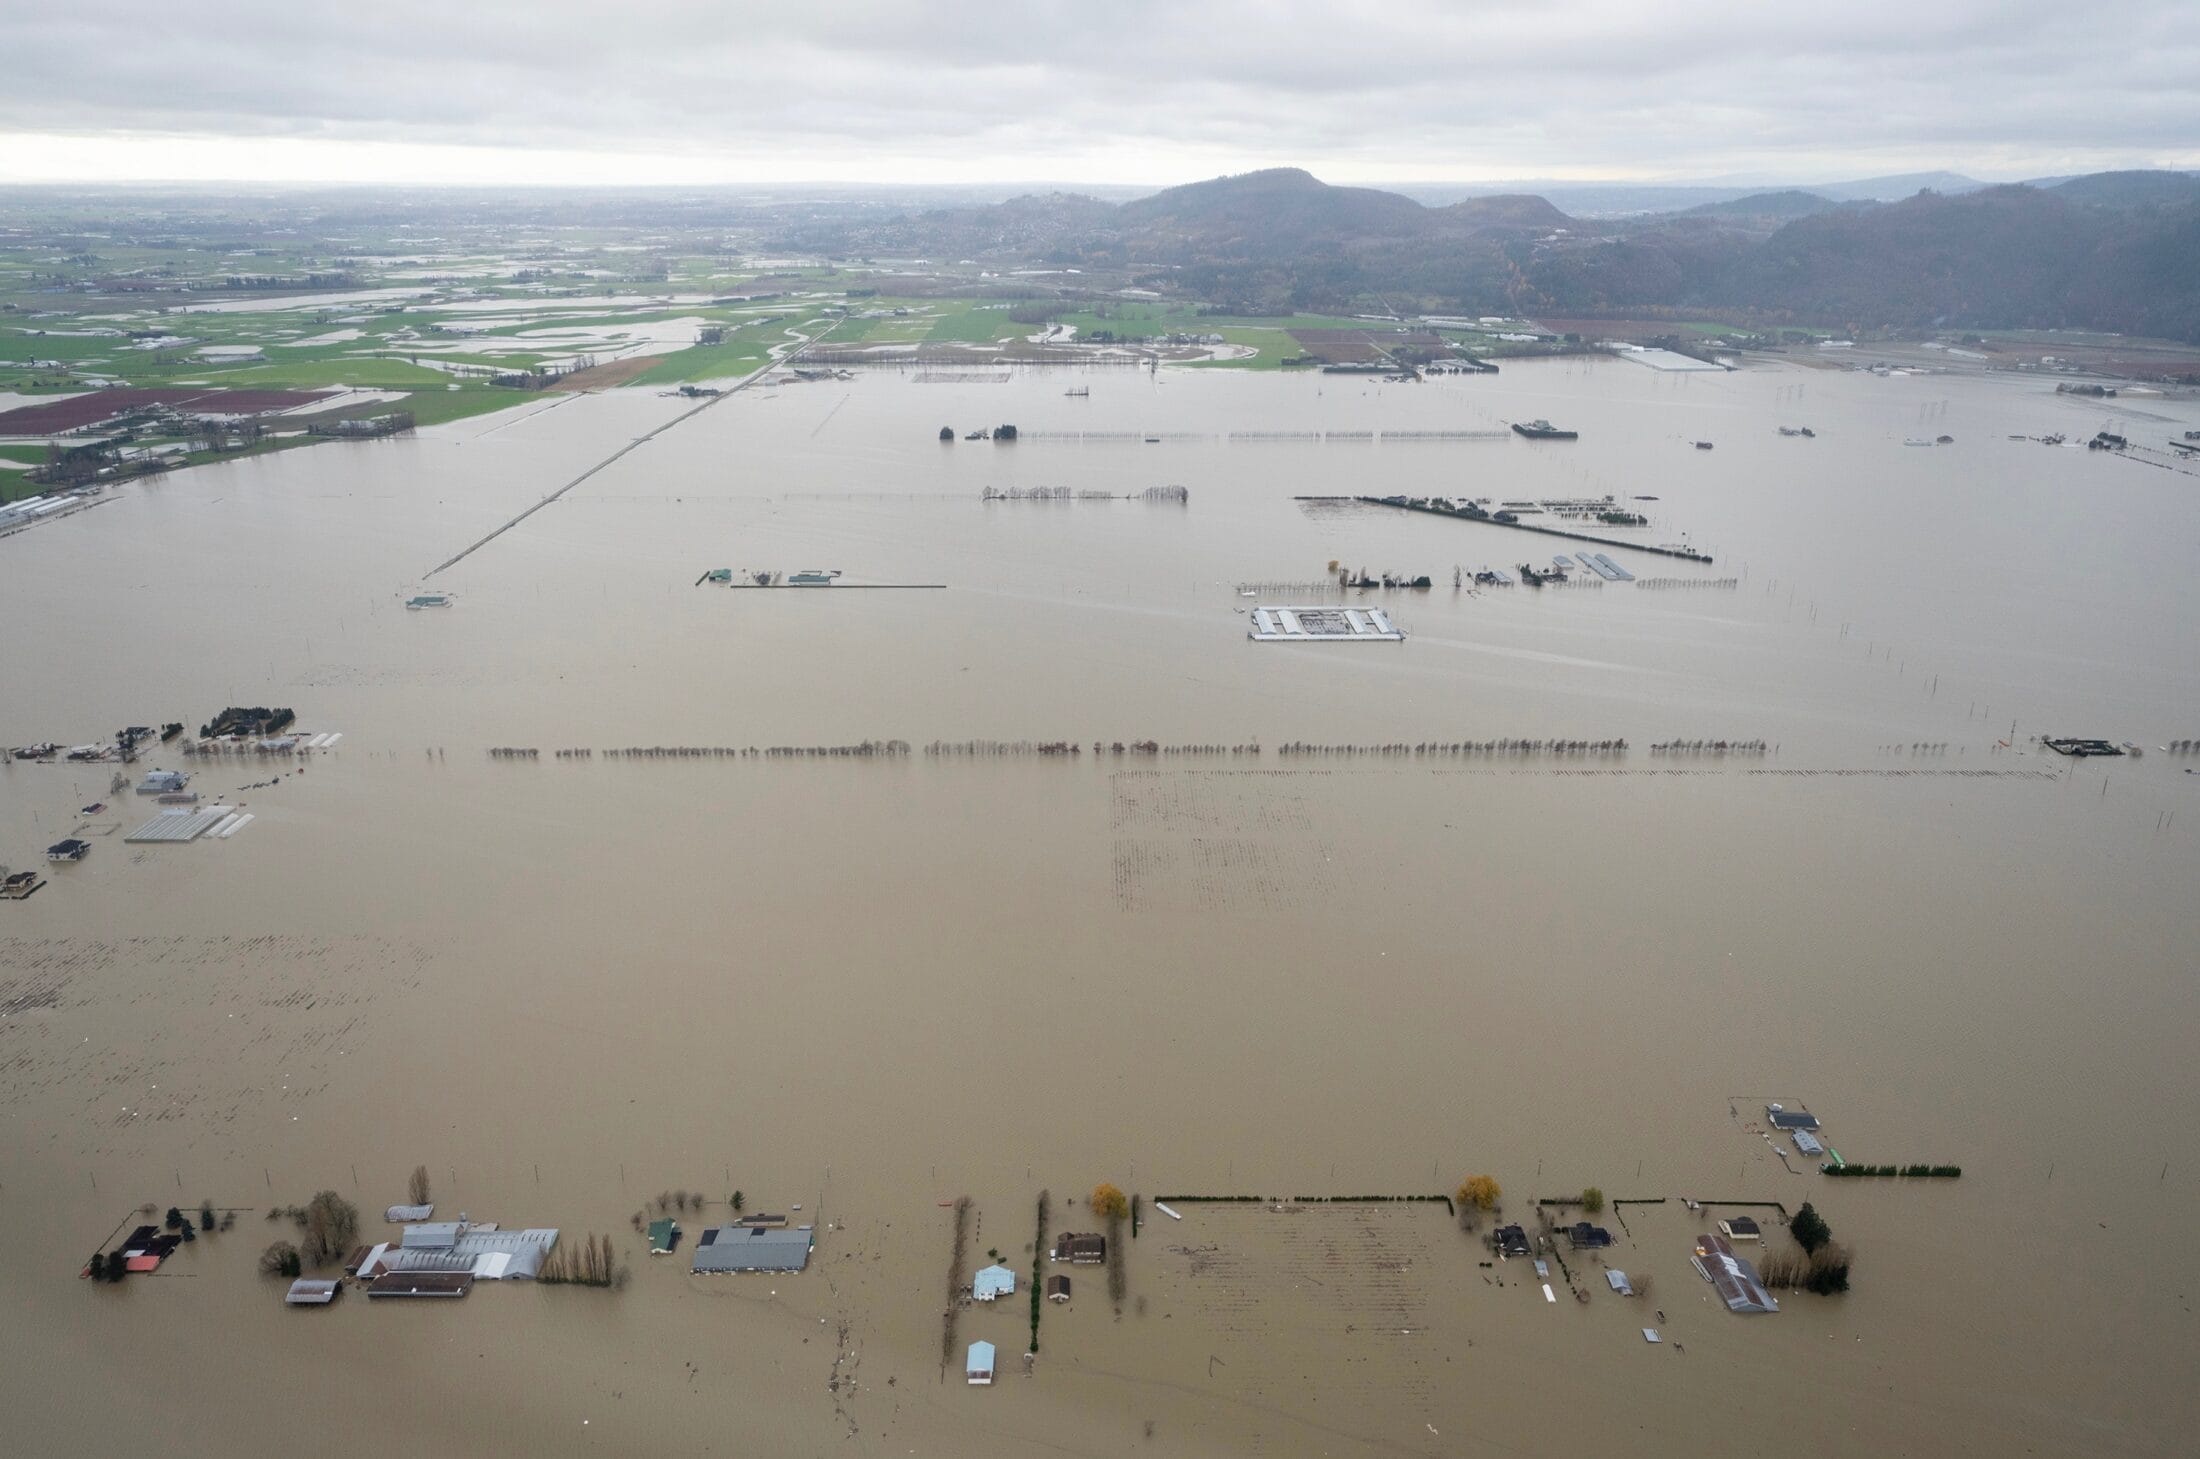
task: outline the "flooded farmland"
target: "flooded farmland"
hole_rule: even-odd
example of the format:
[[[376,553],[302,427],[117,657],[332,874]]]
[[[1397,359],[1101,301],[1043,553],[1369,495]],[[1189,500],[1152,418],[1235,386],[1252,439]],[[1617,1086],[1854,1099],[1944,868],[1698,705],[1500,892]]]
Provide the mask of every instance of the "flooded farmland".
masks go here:
[[[168,846],[124,839],[157,809],[90,764],[0,767],[0,859],[48,883],[0,914],[0,1222],[12,1235],[0,1360],[24,1440],[62,1452],[785,1453],[1540,1454],[1579,1449],[2173,1455],[2189,1446],[2199,1263],[2182,1239],[2194,1193],[2197,757],[2162,748],[2200,735],[2195,466],[2017,439],[2112,429],[2149,443],[2200,426],[2192,399],[2074,400],[2036,381],[1760,366],[1718,376],[1559,360],[1426,384],[1196,369],[903,373],[750,387],[653,436],[440,574],[432,569],[696,404],[638,389],[558,398],[388,441],[333,445],[176,474],[0,543],[0,743],[79,742],[241,705],[295,706],[301,729],[343,738],[298,758],[144,756],[255,818],[239,835]],[[464,1300],[289,1310],[253,1261],[290,1224],[265,1215],[332,1187],[359,1205],[369,1242],[420,1163],[443,1216],[611,1235],[632,1276],[620,1290],[486,1282]],[[1144,1198],[1118,1301],[1096,1268],[1030,1332],[1028,1294],[956,1311],[958,1343],[995,1342],[1001,1374],[979,1389],[941,1356],[955,1199],[971,1198],[970,1258],[1030,1273],[1039,1192],[1058,1231],[1093,1230],[1085,1193],[1104,1179]],[[1715,1217],[1793,1211],[1810,1200],[1855,1257],[1845,1296],[1782,1291],[1777,1315],[1730,1315],[1689,1260]],[[1347,1204],[1308,1197],[1446,1194],[1477,1171],[1502,1182],[1505,1222],[1598,1186],[1615,1244],[1533,1279],[1433,1201]],[[691,1276],[692,1242],[733,1193],[817,1230],[801,1275]],[[1635,546],[1596,545],[1356,502],[1395,494],[1526,502],[1607,497],[1646,526],[1560,525]],[[137,1210],[209,1200],[240,1220],[115,1288],[77,1276]],[[1768,1102],[1809,1106],[1850,1162],[1960,1164],[1961,1179],[1829,1179],[1762,1128]],[[1405,642],[1251,643],[1255,603],[1379,605]],[[1605,551],[1637,580],[1472,587],[1575,549]],[[679,1251],[654,1258],[631,1220],[667,1191],[703,1192]],[[697,583],[717,569],[843,574],[814,591]],[[2065,733],[2133,742],[2143,755],[2071,761],[2035,743]],[[1330,562],[1433,586],[1334,591]],[[1528,442],[1508,426],[1539,417],[1581,439]],[[93,850],[49,867],[42,848],[74,835]]]

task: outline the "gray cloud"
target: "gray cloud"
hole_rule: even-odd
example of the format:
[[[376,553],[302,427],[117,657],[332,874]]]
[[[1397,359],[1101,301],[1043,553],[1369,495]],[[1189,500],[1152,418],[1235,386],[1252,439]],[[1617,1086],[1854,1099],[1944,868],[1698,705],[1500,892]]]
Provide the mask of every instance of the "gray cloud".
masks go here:
[[[105,0],[46,6],[6,0],[11,84],[0,96],[0,177],[41,172],[39,152],[126,157],[125,137],[198,137],[215,157],[273,138],[324,143],[334,175],[358,164],[361,143],[671,157],[712,178],[1005,176],[1162,182],[1262,165],[1301,164],[1336,178],[1766,174],[1799,179],[1937,166],[2008,175],[2119,165],[2200,166],[2200,44],[2185,6],[2163,0],[2085,7],[2062,0],[1854,0],[1837,11],[1751,1],[1268,1],[736,4],[651,0],[625,7],[500,0],[384,0],[356,7],[232,0],[159,7]]]

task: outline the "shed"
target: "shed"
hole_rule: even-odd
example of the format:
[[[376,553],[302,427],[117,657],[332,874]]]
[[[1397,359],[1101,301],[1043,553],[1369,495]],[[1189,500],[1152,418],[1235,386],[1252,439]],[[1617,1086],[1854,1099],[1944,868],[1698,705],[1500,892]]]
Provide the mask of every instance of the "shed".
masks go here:
[[[651,1255],[668,1254],[676,1248],[682,1229],[670,1218],[663,1218],[649,1223],[648,1236]]]
[[[1606,1271],[1607,1283],[1615,1293],[1624,1296],[1634,1296],[1634,1290],[1625,1272],[1615,1269]]]
[[[1045,1284],[1045,1294],[1048,1300],[1058,1302],[1070,1301],[1072,1290],[1071,1278],[1065,1274],[1055,1274],[1048,1277]]]
[[[433,1204],[417,1204],[394,1205],[386,1209],[385,1220],[394,1224],[421,1223],[429,1221],[432,1217],[434,1208]]]
[[[788,1229],[770,1229],[739,1225],[707,1227],[698,1239],[691,1270],[698,1273],[774,1271],[795,1272],[805,1269],[812,1245],[812,1228],[806,1226]]]
[[[326,1305],[334,1301],[341,1291],[341,1283],[335,1280],[329,1280],[300,1278],[292,1282],[285,1299],[287,1305]]]
[[[1016,1289],[1016,1273],[1005,1265],[995,1264],[980,1270],[973,1280],[972,1295],[975,1300],[989,1302],[1006,1295],[1012,1295]]]
[[[966,1360],[966,1375],[968,1383],[975,1385],[990,1385],[994,1378],[996,1351],[994,1344],[982,1340],[971,1343]]]

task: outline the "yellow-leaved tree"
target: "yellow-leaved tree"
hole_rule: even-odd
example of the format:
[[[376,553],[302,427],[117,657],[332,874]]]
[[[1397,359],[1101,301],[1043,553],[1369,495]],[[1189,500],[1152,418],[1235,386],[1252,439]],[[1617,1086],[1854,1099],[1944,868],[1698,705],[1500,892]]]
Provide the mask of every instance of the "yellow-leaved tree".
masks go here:
[[[1456,1193],[1457,1200],[1462,1205],[1469,1205],[1486,1212],[1495,1208],[1501,1196],[1501,1188],[1494,1178],[1484,1173],[1467,1177],[1460,1185]]]
[[[1107,1218],[1121,1218],[1127,1216],[1129,1209],[1128,1199],[1122,1191],[1112,1183],[1102,1182],[1094,1188],[1091,1197],[1091,1207],[1095,1214]]]

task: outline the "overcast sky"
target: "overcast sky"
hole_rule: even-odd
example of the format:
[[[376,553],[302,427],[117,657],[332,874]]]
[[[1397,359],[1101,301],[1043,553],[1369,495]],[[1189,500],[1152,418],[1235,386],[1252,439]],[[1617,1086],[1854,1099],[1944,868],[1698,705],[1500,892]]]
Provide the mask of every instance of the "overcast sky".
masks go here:
[[[0,90],[0,180],[240,179],[490,182],[1048,181],[1163,184],[1275,165],[1302,165],[1333,181],[1582,179],[1818,181],[1947,167],[1991,180],[2139,165],[2200,168],[2200,29],[2191,0],[1847,0],[1835,5],[1744,0],[1025,0],[1012,4],[902,0],[630,0],[624,4],[491,0],[0,0],[6,83]]]

